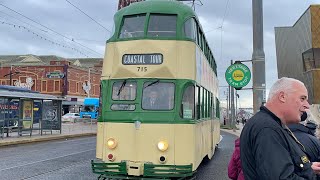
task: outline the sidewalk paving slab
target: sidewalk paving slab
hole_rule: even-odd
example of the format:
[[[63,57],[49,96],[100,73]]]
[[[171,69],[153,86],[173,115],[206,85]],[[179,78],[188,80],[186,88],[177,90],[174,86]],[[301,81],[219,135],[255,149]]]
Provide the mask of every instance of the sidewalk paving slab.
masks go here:
[[[222,129],[221,127],[221,131],[222,131],[238,136],[239,138],[243,127],[243,125],[241,124],[235,126],[239,129],[235,130],[229,129]]]
[[[48,141],[55,140],[73,138],[91,136],[95,136],[96,134],[96,124],[80,123],[74,123],[70,124],[62,124],[62,128],[61,135],[59,131],[53,131],[52,135],[51,132],[46,134],[41,135],[39,134],[34,134],[31,136],[27,135],[19,136],[15,136],[0,138],[0,147],[5,146],[21,144],[31,143]]]

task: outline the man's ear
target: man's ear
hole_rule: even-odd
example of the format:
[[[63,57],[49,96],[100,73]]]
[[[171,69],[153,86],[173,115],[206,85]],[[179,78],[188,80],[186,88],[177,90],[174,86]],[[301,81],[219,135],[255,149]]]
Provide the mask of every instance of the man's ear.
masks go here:
[[[282,91],[281,91],[278,96],[279,101],[283,103],[287,102],[286,101],[286,94]]]

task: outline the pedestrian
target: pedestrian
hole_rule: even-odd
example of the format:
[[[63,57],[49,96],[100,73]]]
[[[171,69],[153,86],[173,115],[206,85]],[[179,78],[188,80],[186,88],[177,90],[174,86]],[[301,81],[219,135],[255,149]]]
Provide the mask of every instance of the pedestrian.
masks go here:
[[[243,172],[241,167],[240,152],[240,138],[237,138],[235,141],[235,148],[233,152],[232,156],[228,165],[228,177],[233,180],[244,180],[244,177]]]
[[[292,132],[288,129],[287,125],[301,122],[301,116],[305,110],[309,108],[308,97],[308,93],[306,88],[302,82],[292,78],[288,78],[284,77],[276,81],[270,89],[268,99],[265,105],[260,107],[260,111],[255,114],[247,123],[243,128],[240,139],[240,155],[243,172],[246,180],[253,180],[257,179],[261,180],[288,179],[316,179],[316,174],[320,173],[320,162],[311,162],[304,151],[304,147],[295,137]]]
[[[303,145],[305,149],[305,153],[308,155],[309,159],[311,162],[315,162],[320,161],[320,142],[315,136],[314,132],[317,125],[310,119],[310,115],[309,114],[310,112],[307,113],[304,113],[308,115],[306,117],[305,115],[306,121],[306,122],[301,121],[303,122],[296,124],[292,124],[288,125],[288,126],[298,140]]]
[[[245,124],[245,119],[246,118],[242,117],[242,121],[243,127]]]

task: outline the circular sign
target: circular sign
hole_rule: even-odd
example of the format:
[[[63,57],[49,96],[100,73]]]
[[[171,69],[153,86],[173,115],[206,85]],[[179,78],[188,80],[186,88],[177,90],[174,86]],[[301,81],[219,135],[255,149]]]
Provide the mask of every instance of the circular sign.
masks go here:
[[[229,85],[237,89],[240,89],[245,86],[250,82],[251,78],[251,73],[249,68],[245,65],[241,63],[236,63],[228,67],[225,73],[225,78]]]

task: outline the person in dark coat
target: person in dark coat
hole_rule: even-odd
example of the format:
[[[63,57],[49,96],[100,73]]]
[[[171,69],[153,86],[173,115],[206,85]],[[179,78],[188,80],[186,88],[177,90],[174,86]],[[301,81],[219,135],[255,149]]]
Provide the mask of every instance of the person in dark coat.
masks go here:
[[[292,132],[288,129],[287,125],[298,123],[300,122],[302,113],[309,108],[308,97],[308,93],[306,88],[302,82],[295,79],[285,77],[276,81],[270,89],[268,99],[265,105],[261,107],[259,112],[258,112],[247,122],[242,131],[240,139],[240,156],[242,169],[246,180],[254,180],[297,179],[316,179],[316,174],[320,174],[320,162],[311,162],[304,151],[302,145],[294,136]]]
[[[315,133],[316,124],[310,121],[310,120],[306,120],[308,121],[305,125],[301,123],[297,124],[293,124],[289,125],[288,126],[295,136],[304,147],[305,149],[305,151],[309,158],[311,162],[316,162],[320,161],[320,142],[315,136],[314,131]]]
[[[233,180],[244,180],[244,177],[243,172],[241,167],[240,152],[240,138],[237,138],[235,141],[235,148],[229,163],[228,166],[228,177]]]
[[[159,109],[163,109],[163,104],[161,99],[160,98],[157,90],[151,90],[148,95],[148,97],[143,100],[142,107],[144,109],[152,109],[154,110]]]

